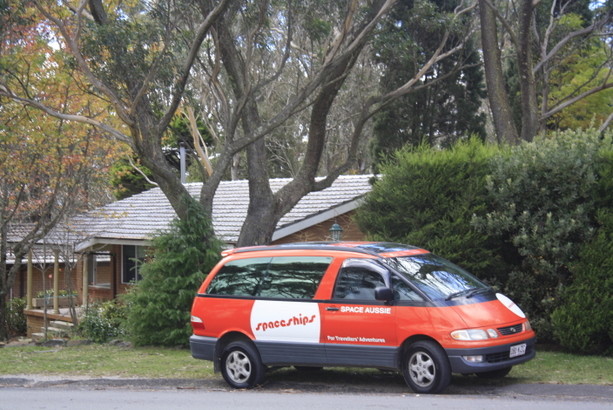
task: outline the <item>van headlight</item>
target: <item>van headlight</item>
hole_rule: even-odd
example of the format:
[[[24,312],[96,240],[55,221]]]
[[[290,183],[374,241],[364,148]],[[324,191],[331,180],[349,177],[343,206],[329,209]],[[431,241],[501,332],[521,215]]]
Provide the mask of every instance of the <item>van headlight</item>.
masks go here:
[[[451,337],[456,340],[461,341],[474,341],[485,340],[491,338],[497,338],[499,333],[494,329],[489,329],[485,330],[481,329],[462,329],[451,332]]]

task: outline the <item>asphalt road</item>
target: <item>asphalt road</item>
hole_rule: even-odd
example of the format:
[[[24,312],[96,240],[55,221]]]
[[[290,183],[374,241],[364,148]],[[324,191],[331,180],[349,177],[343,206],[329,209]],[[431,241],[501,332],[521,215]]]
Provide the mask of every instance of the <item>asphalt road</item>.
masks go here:
[[[286,375],[271,378],[263,387],[248,391],[231,390],[222,380],[91,378],[83,377],[0,376],[0,410],[39,409],[145,409],[198,408],[215,409],[219,408],[250,409],[290,408],[294,410],[306,410],[340,408],[360,409],[377,408],[423,408],[429,406],[445,409],[510,409],[567,410],[613,409],[613,386],[529,384],[511,383],[503,385],[490,385],[473,381],[467,382],[454,378],[454,382],[443,395],[415,395],[403,384],[402,379],[392,375],[381,374],[381,377],[358,377],[353,382],[323,380],[319,377],[307,382],[287,379]]]

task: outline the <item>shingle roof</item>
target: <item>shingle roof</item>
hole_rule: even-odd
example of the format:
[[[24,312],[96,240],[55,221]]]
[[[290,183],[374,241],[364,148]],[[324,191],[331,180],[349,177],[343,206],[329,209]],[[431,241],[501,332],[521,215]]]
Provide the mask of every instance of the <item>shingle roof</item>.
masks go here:
[[[78,248],[82,249],[94,243],[112,243],[149,240],[158,232],[165,229],[176,215],[160,188],[155,188],[91,211],[74,219],[72,229],[79,232],[86,238]],[[347,175],[340,177],[327,189],[309,194],[301,199],[299,203],[279,221],[273,240],[280,238],[356,208],[360,199],[371,190],[370,179],[373,175]],[[228,244],[236,243],[247,211],[249,199],[247,180],[222,182],[218,188],[213,201],[213,226],[218,237]],[[201,183],[190,183],[185,186],[193,197],[199,197]],[[271,179],[271,190],[277,191],[291,179]]]

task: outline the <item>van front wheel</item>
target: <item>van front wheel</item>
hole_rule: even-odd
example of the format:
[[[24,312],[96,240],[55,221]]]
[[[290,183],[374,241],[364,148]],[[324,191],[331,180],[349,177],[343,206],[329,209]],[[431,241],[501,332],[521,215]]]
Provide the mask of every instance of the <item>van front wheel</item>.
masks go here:
[[[265,368],[255,347],[250,343],[242,341],[230,342],[224,349],[221,358],[221,371],[224,379],[232,388],[251,388],[261,383],[265,373]]]
[[[405,381],[414,392],[419,393],[440,393],[447,387],[451,379],[451,371],[449,363],[445,353],[437,344],[429,341],[418,341],[409,346],[403,358],[403,363],[402,370]]]

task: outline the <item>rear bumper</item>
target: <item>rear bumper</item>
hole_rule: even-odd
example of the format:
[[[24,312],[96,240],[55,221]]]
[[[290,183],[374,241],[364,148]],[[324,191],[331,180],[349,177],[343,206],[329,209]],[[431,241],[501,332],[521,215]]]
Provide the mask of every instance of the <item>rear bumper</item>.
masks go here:
[[[190,348],[192,357],[199,359],[214,361],[215,355],[215,349],[217,341],[217,338],[208,337],[193,335],[190,338]]]
[[[493,371],[520,364],[528,361],[536,356],[535,345],[536,339],[532,338],[524,341],[492,347],[483,348],[461,349],[446,349],[446,351],[453,373],[475,373]],[[524,355],[516,357],[510,358],[509,354],[512,346],[518,345],[526,342],[526,351]],[[483,362],[474,362],[466,360],[465,356],[483,356]]]

